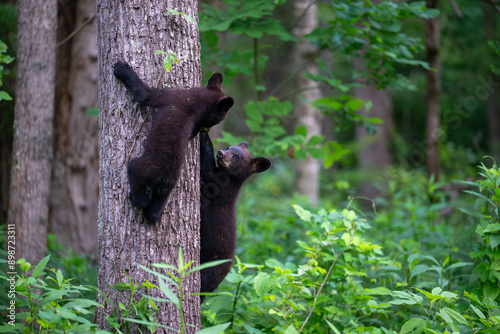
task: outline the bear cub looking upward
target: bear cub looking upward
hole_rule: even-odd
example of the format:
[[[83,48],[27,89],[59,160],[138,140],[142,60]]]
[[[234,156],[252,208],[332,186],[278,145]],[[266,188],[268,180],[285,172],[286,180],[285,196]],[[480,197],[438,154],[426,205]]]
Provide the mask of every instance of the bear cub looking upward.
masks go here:
[[[262,157],[254,158],[247,150],[248,146],[246,142],[242,142],[236,146],[231,146],[218,152],[215,163],[212,143],[207,132],[200,132],[200,139],[201,214],[200,233],[201,240],[200,259],[201,264],[217,260],[228,259],[233,260],[236,244],[236,202],[241,187],[246,179],[255,173],[262,173],[271,167],[271,162],[268,158]],[[213,292],[231,269],[232,262],[227,262],[215,267],[206,268],[201,271],[201,292]]]
[[[143,209],[144,216],[151,222],[155,222],[160,219],[164,207],[170,193],[179,177],[187,146],[189,140],[196,135],[201,128],[210,128],[223,120],[234,102],[232,98],[224,95],[222,91],[223,76],[218,73],[212,75],[206,87],[199,87],[186,89],[170,88],[157,89],[151,88],[144,83],[127,63],[119,61],[114,65],[114,74],[130,90],[135,101],[141,105],[158,108],[152,119],[151,128],[141,156],[130,161],[127,168],[128,178],[130,186],[130,199],[135,206]]]

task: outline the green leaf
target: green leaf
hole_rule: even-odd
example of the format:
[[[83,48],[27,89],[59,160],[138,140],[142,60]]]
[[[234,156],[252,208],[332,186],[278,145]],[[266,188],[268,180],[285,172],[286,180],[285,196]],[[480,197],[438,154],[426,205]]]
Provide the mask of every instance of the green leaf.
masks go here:
[[[136,263],[137,266],[146,271],[152,274],[169,282],[174,285],[176,284],[171,278],[167,276],[160,273],[154,271],[142,265]],[[177,269],[177,268],[171,265],[167,264],[156,263],[152,265],[155,266],[159,268],[173,268],[174,271],[178,270]]]
[[[193,272],[202,270],[208,268],[217,266],[224,263],[230,262],[233,260],[227,259],[223,260],[220,260],[208,262],[195,267],[188,271],[188,274]]]
[[[475,305],[470,304],[470,305],[472,309],[480,319],[484,319],[486,318],[484,314],[481,310],[474,306]]]
[[[324,149],[320,148],[307,148],[306,151],[308,153],[314,158],[317,159],[323,159],[326,157],[326,153]]]
[[[166,72],[170,72],[171,69],[173,64],[172,61],[171,57],[168,57],[168,56],[164,58],[163,62],[163,66]]]
[[[412,318],[404,323],[400,331],[400,334],[404,334],[409,333],[415,330],[419,330],[423,328],[425,325],[425,320],[418,318]]]
[[[306,145],[309,146],[313,146],[318,145],[322,143],[325,137],[321,135],[313,135],[308,141]]]
[[[492,200],[485,196],[481,194],[474,191],[468,190],[464,190],[465,193],[468,193],[480,198],[483,199],[491,204],[495,207],[496,206],[494,202]]]
[[[99,111],[98,107],[93,107],[95,108],[89,108],[85,113],[85,115],[90,116],[97,116],[99,115]]]
[[[307,129],[305,125],[301,125],[299,126],[295,129],[295,133],[296,135],[300,135],[307,136]]]
[[[500,243],[500,235],[490,235],[489,237],[489,241],[491,248],[493,248],[497,247]]]
[[[290,325],[285,331],[284,333],[287,334],[299,334],[299,333],[295,328],[293,325]]]
[[[11,101],[12,99],[12,98],[8,93],[4,91],[0,91],[0,101],[2,100]]]
[[[483,233],[494,232],[500,231],[500,224],[496,223],[498,224],[490,224],[484,228]]]
[[[340,110],[343,106],[343,104],[338,101],[336,97],[326,97],[317,100],[312,104],[321,109],[319,105],[325,105],[330,107],[334,109],[335,110]]]
[[[47,256],[39,262],[39,263],[35,268],[32,273],[32,277],[36,278],[37,277],[42,274],[43,271],[50,258],[50,255]]]
[[[470,216],[481,219],[485,217],[482,213],[475,211],[462,208],[458,208],[461,209],[459,210],[465,213]]]
[[[254,287],[255,291],[259,297],[262,297],[267,293],[274,287],[276,282],[272,279],[270,275],[266,273],[260,273],[253,279]]]
[[[23,323],[16,322],[14,326],[8,324],[0,326],[0,333],[14,333],[18,331],[27,330],[29,330],[29,327]]]
[[[491,298],[493,301],[498,296],[500,292],[500,288],[496,285],[488,282],[488,283],[485,284],[483,288],[483,293],[486,298]]]
[[[444,271],[448,271],[449,270],[466,266],[473,265],[475,264],[471,262],[459,262],[451,265],[444,269]]]
[[[163,279],[159,278],[159,284],[160,288],[167,299],[168,299],[174,304],[178,307],[180,306],[178,297],[176,296],[172,290],[168,287]]]
[[[125,321],[128,322],[136,323],[148,326],[152,326],[165,328],[173,331],[177,332],[177,330],[171,327],[154,322],[152,322],[144,320],[129,318],[124,318]]]
[[[195,333],[198,334],[217,334],[222,333],[229,327],[231,323],[229,322],[227,322],[222,324],[206,328],[203,329]]]
[[[250,119],[246,119],[245,122],[249,129],[253,132],[259,132],[262,128],[262,124]]]
[[[445,312],[452,318],[456,321],[462,324],[468,324],[468,323],[464,316],[452,309],[447,307],[445,307],[440,310]]]
[[[45,294],[44,293],[44,298],[40,301],[40,305],[44,305],[49,302],[60,299],[62,297],[69,293],[71,291],[65,290],[52,290]]]
[[[329,326],[335,333],[336,334],[342,334],[339,331],[332,323],[325,319],[325,320]]]
[[[351,99],[346,103],[346,107],[353,111],[356,111],[360,109],[364,106],[365,102],[363,100],[359,99]]]
[[[306,222],[311,223],[312,213],[309,211],[302,208],[301,206],[297,205],[292,205],[296,213],[299,217],[302,220]]]

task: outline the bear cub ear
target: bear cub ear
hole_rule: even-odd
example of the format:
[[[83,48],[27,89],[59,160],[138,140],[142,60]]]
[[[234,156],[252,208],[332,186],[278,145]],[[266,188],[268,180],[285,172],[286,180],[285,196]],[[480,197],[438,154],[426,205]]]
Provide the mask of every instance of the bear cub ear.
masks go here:
[[[226,112],[233,106],[234,102],[233,98],[226,96],[224,96],[219,99],[216,104],[216,108],[217,108],[222,112]]]
[[[222,88],[223,76],[219,73],[214,73],[210,78],[208,82],[207,87],[208,89],[215,90],[222,92]]]
[[[241,142],[236,146],[244,147],[242,148],[248,149],[248,145],[247,142]]]
[[[259,158],[254,158],[252,162],[252,172],[255,173],[261,173],[265,171],[270,168],[272,164],[270,160],[270,159],[263,157],[257,157]]]

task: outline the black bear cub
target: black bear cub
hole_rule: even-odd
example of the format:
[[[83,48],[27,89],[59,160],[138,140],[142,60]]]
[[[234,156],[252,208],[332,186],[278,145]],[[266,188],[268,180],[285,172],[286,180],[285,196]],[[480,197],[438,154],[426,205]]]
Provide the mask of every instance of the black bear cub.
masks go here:
[[[231,146],[218,152],[215,163],[212,143],[207,132],[200,132],[201,192],[201,224],[200,235],[201,239],[200,260],[202,264],[208,262],[225,259],[233,259],[236,246],[236,202],[241,187],[245,180],[253,174],[263,172],[271,167],[271,162],[268,158],[262,157],[254,158],[247,150],[248,146],[246,142],[242,142],[236,146]],[[232,262],[227,262],[217,266],[201,270],[201,292],[212,292],[230,271]]]
[[[212,75],[206,87],[199,87],[187,89],[168,88],[154,89],[147,86],[127,63],[119,61],[114,65],[114,74],[130,90],[135,101],[141,105],[158,108],[152,119],[151,128],[141,156],[130,161],[127,168],[128,178],[130,186],[130,198],[133,204],[142,209],[145,217],[152,222],[159,220],[169,195],[179,177],[187,146],[189,140],[196,135],[201,128],[210,128],[223,120],[234,102],[232,98],[224,95],[221,88],[223,79],[222,75],[218,73]]]

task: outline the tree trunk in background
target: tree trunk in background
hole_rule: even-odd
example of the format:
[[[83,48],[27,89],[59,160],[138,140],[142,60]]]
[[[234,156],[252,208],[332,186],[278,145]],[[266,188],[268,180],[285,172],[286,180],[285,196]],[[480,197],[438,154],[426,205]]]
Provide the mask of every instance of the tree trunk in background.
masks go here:
[[[372,103],[372,107],[369,113],[369,117],[374,117],[379,118],[384,122],[377,129],[374,134],[368,134],[365,128],[360,126],[356,126],[356,140],[361,146],[358,155],[358,164],[364,175],[372,179],[372,173],[378,173],[383,171],[392,163],[393,159],[392,153],[389,147],[394,127],[392,98],[388,89],[378,90],[376,85],[368,85],[362,88],[354,88],[354,96],[365,101],[370,100]],[[378,193],[372,182],[364,182],[361,191],[364,197],[375,198]],[[367,114],[364,108],[360,111],[363,115]],[[360,63],[356,59],[354,66]]]
[[[296,125],[304,125],[307,129],[308,138],[315,135],[321,135],[321,124],[322,115],[320,111],[312,107],[310,103],[322,97],[321,92],[319,88],[310,88],[318,86],[317,82],[307,78],[302,75],[297,75],[295,85],[299,96],[294,102],[296,121]],[[312,204],[317,204],[319,197],[319,181],[321,162],[308,156],[305,161],[296,160],[295,165],[295,186],[300,194],[308,196]],[[294,0],[294,16],[296,24],[293,30],[294,37],[299,38],[309,33],[318,26],[316,11],[316,4],[308,0]],[[295,67],[309,73],[318,74],[318,68],[315,62],[317,55],[317,48],[311,44],[308,40],[302,40],[295,45],[294,54]]]
[[[488,121],[489,139],[490,149],[489,154],[495,157],[500,156],[500,96],[498,89],[490,93],[487,100],[488,114]],[[485,4],[483,8],[485,20],[485,38],[486,42],[493,40],[499,40],[495,33],[497,30],[497,19],[498,13],[494,12],[489,4]],[[492,76],[492,82],[500,82],[500,76],[497,76],[492,73],[488,73]]]
[[[197,2],[192,0],[180,2],[174,1],[113,1],[97,0],[99,70],[99,158],[98,269],[98,288],[107,294],[114,303],[125,302],[120,295],[107,286],[121,282],[128,282],[127,274],[133,282],[149,281],[158,286],[156,278],[137,267],[136,263],[149,267],[154,263],[166,263],[177,265],[178,248],[182,246],[186,262],[192,260],[199,264],[199,209],[200,205],[199,168],[199,141],[197,137],[189,143],[181,176],[171,194],[160,222],[152,225],[146,223],[141,210],[134,207],[128,196],[129,188],[126,167],[129,160],[140,155],[143,149],[142,145],[149,128],[151,118],[147,108],[140,108],[123,85],[113,74],[113,65],[118,59],[128,62],[145,82],[151,86],[161,88],[163,83],[176,87],[200,86],[201,82],[200,53],[199,36],[196,21],[188,24],[181,15],[167,15],[167,10],[175,8],[197,20]],[[193,333],[200,329],[200,305],[198,296],[191,296],[184,301],[185,322],[195,326],[186,328],[187,333]],[[160,309],[156,317],[159,323],[176,328],[180,327],[179,312],[173,304],[157,303]],[[173,51],[182,59],[180,64],[175,64],[171,72],[166,75],[162,65],[162,56],[153,54],[159,49]],[[96,321],[102,328],[107,326],[106,318],[114,308],[99,295],[98,300],[104,307],[96,310]],[[199,292],[199,273],[188,277],[183,293]],[[150,290],[149,294],[160,296],[159,290]],[[164,329],[159,328],[157,332],[162,333]]]
[[[441,85],[440,78],[440,72],[439,49],[440,38],[439,17],[435,17],[427,20],[426,25],[426,38],[427,60],[431,68],[436,70],[427,70],[427,107],[426,128],[427,136],[426,140],[427,154],[427,170],[429,177],[433,175],[437,181],[439,176],[440,168],[439,143],[440,129],[440,104],[439,106]],[[426,3],[427,8],[433,8],[437,10],[438,0],[427,0]]]
[[[28,261],[35,264],[45,256],[48,213],[48,200],[50,184],[53,137],[54,98],[55,84],[55,53],[57,10],[57,0],[37,1],[25,0],[18,3],[18,32],[17,75],[15,103],[14,135],[8,219],[8,224],[16,224],[16,258],[24,257]]]
[[[50,209],[49,232],[54,233],[63,245],[74,250],[88,253],[97,247],[98,165],[97,117],[84,114],[88,109],[97,107],[98,86],[97,73],[97,27],[95,19],[90,22],[69,42],[61,46],[58,50],[59,66],[57,104],[55,123],[55,147],[50,200]],[[76,28],[80,27],[96,14],[96,0],[79,0],[75,6],[73,2],[60,6],[60,11],[65,7],[71,6],[73,11],[66,15],[77,18],[70,21],[70,30],[64,29],[66,33],[59,37],[59,41],[63,39]]]

